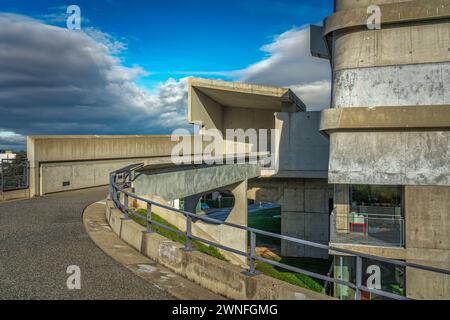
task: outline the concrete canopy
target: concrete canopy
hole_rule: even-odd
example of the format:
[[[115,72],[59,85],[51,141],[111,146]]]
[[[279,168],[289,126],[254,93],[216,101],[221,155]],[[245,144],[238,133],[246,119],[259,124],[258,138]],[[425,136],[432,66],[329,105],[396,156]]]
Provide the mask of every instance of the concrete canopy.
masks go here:
[[[218,103],[225,107],[230,107],[254,109],[265,109],[281,112],[283,104],[293,105],[297,111],[305,111],[305,105],[289,88],[283,88],[241,83],[239,82],[227,82],[219,80],[213,80],[197,78],[191,78],[189,82],[189,87],[200,91],[205,94]]]
[[[189,122],[194,123],[200,122],[208,129],[214,128],[221,130],[224,128],[224,124],[235,124],[239,123],[242,129],[253,128],[257,129],[261,127],[273,128],[274,113],[279,112],[301,112],[306,110],[305,104],[288,88],[282,88],[240,83],[238,82],[227,82],[219,80],[213,80],[197,78],[190,78],[189,83],[189,103],[188,114]],[[241,123],[235,120],[241,120],[244,118],[256,120],[248,123]]]

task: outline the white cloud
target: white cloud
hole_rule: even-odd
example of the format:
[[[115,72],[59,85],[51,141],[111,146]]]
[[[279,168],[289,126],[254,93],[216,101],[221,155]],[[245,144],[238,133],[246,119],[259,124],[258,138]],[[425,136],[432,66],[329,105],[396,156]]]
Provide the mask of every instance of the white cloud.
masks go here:
[[[329,107],[331,70],[329,61],[312,57],[310,51],[310,34],[309,27],[304,27],[300,28],[294,28],[274,38],[273,42],[262,47],[262,50],[268,54],[266,58],[242,70],[237,71],[236,74],[241,81],[268,85],[281,86],[292,88],[307,105],[309,110],[320,110]]]
[[[187,93],[187,79],[177,80],[171,79],[159,84],[157,91],[153,93],[136,83],[137,78],[150,74],[139,66],[126,67],[116,54],[126,49],[125,45],[104,33],[91,29],[87,33],[49,25],[26,17],[8,14],[0,14],[0,91],[0,131],[15,133],[20,136],[31,134],[82,134],[169,133],[175,128],[188,126],[186,119]],[[11,138],[3,134],[0,138],[0,143]]]
[[[331,79],[331,70],[329,61],[312,57],[310,50],[310,34],[309,27],[302,27],[289,30],[275,37],[272,42],[262,47],[261,50],[266,53],[266,57],[260,61],[253,64],[241,70],[227,71],[213,71],[175,72],[175,74],[186,74],[211,77],[229,78],[243,82],[253,83],[265,85],[288,87],[292,89],[308,106],[308,110],[312,111],[321,110],[329,107],[330,103]]]

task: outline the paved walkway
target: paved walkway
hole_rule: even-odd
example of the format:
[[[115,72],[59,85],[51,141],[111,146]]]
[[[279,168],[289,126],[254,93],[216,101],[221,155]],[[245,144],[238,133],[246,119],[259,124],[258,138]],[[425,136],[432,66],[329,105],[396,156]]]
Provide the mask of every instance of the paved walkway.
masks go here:
[[[86,206],[106,197],[106,187],[86,190],[59,194],[28,200],[5,203],[0,203],[0,299],[174,299],[172,295],[139,277],[108,256],[92,242],[83,225],[81,214]],[[70,264],[80,266],[82,290],[67,290],[66,283],[68,276],[65,271]]]

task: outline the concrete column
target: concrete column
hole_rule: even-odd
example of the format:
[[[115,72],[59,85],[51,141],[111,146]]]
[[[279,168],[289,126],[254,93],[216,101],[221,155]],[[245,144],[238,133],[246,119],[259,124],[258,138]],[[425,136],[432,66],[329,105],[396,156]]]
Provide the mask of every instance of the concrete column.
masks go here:
[[[184,201],[184,211],[185,211],[196,214],[197,212],[197,206],[200,199],[202,195],[193,195],[195,196],[190,196],[185,198]]]
[[[410,262],[432,266],[450,270],[450,187],[433,187],[405,186],[406,226],[406,237],[407,259]],[[425,299],[440,300],[449,299],[450,291],[450,276],[436,274],[431,272],[408,268],[406,273],[407,285],[407,296],[416,299]]]
[[[328,244],[329,240],[329,214],[328,201],[329,197],[327,180],[323,179],[290,179],[284,190],[284,195],[281,202],[282,210],[282,234],[305,240],[319,243]],[[287,241],[282,241],[281,246],[282,256],[291,257],[306,257],[328,259],[328,251],[301,245],[297,245]]]
[[[349,185],[335,185],[334,190],[334,203],[336,210],[335,214],[336,220],[335,224],[337,233],[349,233],[348,222],[348,216],[350,204],[349,203]]]

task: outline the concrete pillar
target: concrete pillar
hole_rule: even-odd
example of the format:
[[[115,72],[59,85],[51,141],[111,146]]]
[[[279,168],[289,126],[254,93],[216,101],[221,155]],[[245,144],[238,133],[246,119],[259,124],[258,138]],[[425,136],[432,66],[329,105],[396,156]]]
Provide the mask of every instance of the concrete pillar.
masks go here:
[[[195,196],[190,196],[185,198],[184,201],[184,211],[196,214],[197,213],[197,209],[198,203],[202,195],[193,195]]]
[[[282,217],[282,234],[305,240],[327,244],[329,240],[329,214],[330,210],[328,203],[332,193],[326,179],[311,179],[289,178],[287,179],[276,178],[272,179],[260,179],[251,181],[251,187],[248,193],[248,197],[258,202],[262,201],[267,202],[277,203],[281,205]],[[315,249],[301,245],[296,245],[286,241],[281,241],[281,250],[282,256],[293,257],[299,257],[328,258],[328,254],[325,250]]]
[[[348,220],[348,215],[350,207],[349,200],[349,185],[334,185],[334,195],[335,217],[335,227],[336,229],[331,232],[344,233],[349,233]]]
[[[296,180],[290,179],[284,190],[284,194],[280,203],[282,207],[282,234],[293,237],[318,243],[328,244],[329,240],[329,212],[328,203],[329,197],[327,180],[321,179],[306,179]],[[317,249],[307,246],[299,245],[286,241],[282,241],[281,246],[281,250],[282,256],[289,257],[306,257],[328,259],[328,252],[325,250]]]

